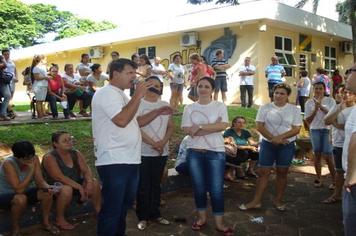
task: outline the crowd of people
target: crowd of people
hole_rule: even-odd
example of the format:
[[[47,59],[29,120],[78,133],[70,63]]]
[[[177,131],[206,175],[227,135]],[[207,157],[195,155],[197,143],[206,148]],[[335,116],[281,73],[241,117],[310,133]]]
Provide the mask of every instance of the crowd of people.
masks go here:
[[[58,73],[59,67],[53,63],[47,72],[45,56],[35,56],[31,67],[26,71],[31,81],[28,86],[34,93],[38,119],[45,117],[44,101],[48,101],[54,119],[58,117],[56,102],[60,102],[66,119],[75,116],[72,109],[79,99],[80,115],[92,117],[95,164],[100,181],[95,179],[82,153],[73,147],[72,138],[69,132],[59,131],[52,135],[52,149],[43,158],[41,164],[32,143],[26,141],[16,142],[12,147],[13,155],[4,161],[0,169],[0,205],[11,209],[13,234],[17,235],[20,231],[19,220],[27,204],[38,201],[42,202],[44,228],[54,234],[75,228],[65,217],[65,211],[73,199],[79,202],[91,201],[97,215],[97,235],[125,235],[127,211],[135,204],[139,230],[145,230],[150,222],[169,226],[171,222],[160,213],[161,180],[168,156],[168,143],[173,131],[172,116],[181,104],[186,72],[180,55],[176,55],[166,71],[157,56],[152,64],[147,55],[132,54],[131,60],[120,58],[120,54],[114,51],[106,73],[102,72],[101,64],[91,64],[88,54],[83,54],[79,65],[65,64],[63,76]],[[289,103],[292,88],[284,82],[285,71],[274,55],[265,71],[271,102],[260,107],[256,119],[256,127],[261,140],[255,140],[251,132],[245,129],[246,119],[240,115],[233,119],[229,128],[229,119],[226,105],[227,75],[226,71],[230,66],[225,59],[223,50],[218,50],[211,66],[206,64],[198,53],[190,55],[192,67],[189,78],[190,84],[189,98],[195,102],[185,106],[182,116],[181,127],[185,135],[180,146],[176,166],[177,172],[191,176],[194,197],[197,215],[191,227],[195,231],[203,230],[208,220],[208,199],[210,199],[216,230],[226,236],[234,235],[234,230],[224,222],[224,180],[234,181],[247,175],[257,179],[255,195],[250,202],[240,204],[239,209],[243,211],[261,208],[263,196],[273,169],[276,176],[276,193],[272,203],[277,210],[285,212],[288,208],[284,200],[289,168],[295,155],[296,139],[304,122],[309,130],[313,149],[316,178],[313,183],[315,187],[322,187],[321,164],[325,159],[331,174],[333,194],[322,202],[328,204],[340,201],[343,188],[343,204],[345,235],[355,235],[356,204],[353,196],[356,190],[356,163],[355,159],[356,131],[356,65],[348,70],[345,84],[338,78],[330,79],[320,67],[313,79],[309,79],[307,71],[302,71],[296,84],[300,106]],[[253,82],[256,69],[251,63],[251,58],[245,57],[244,65],[239,68],[242,107],[253,106]],[[170,103],[161,100],[164,78],[169,78],[172,94]],[[1,89],[3,98],[1,110],[2,120],[7,120],[5,107],[9,102]],[[56,217],[53,225],[49,220],[49,214],[54,200],[56,205]],[[1,61],[0,68],[4,71],[8,63]],[[246,163],[248,167],[240,173],[242,163]],[[6,87],[10,92],[10,85],[2,83],[1,88]],[[126,88],[130,90],[130,99],[125,92]],[[222,102],[217,100],[221,91]]]

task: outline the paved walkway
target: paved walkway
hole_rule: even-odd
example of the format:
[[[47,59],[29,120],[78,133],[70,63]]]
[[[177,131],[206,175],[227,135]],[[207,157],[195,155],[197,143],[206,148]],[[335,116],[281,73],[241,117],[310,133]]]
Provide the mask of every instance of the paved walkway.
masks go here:
[[[226,183],[230,186],[225,192],[225,200],[226,222],[235,229],[235,235],[272,236],[343,236],[342,221],[341,204],[337,203],[332,205],[327,205],[320,202],[330,194],[326,183],[323,188],[318,189],[313,187],[313,176],[306,174],[292,172],[289,177],[289,181],[286,194],[286,200],[288,208],[286,212],[279,212],[273,208],[272,202],[274,187],[270,184],[264,198],[262,209],[243,212],[238,210],[238,205],[251,199],[254,193],[254,180],[246,180],[240,183]],[[208,226],[200,232],[193,232],[190,227],[195,215],[194,208],[194,202],[191,190],[183,190],[178,192],[172,193],[164,197],[167,203],[162,209],[162,215],[172,221],[171,226],[163,226],[155,224],[150,224],[146,231],[142,232],[136,229],[137,220],[133,211],[129,211],[127,236],[151,236],[198,235],[207,236],[222,235],[215,231],[211,216],[209,216]],[[61,235],[65,236],[88,235],[95,235],[96,225],[96,221],[93,216],[84,216],[73,220],[80,223],[76,229],[72,231],[63,232]],[[25,230],[24,235],[30,235],[43,236],[48,234],[41,230],[39,226],[34,226]],[[250,221],[255,217],[263,217],[263,223],[254,223]],[[173,222],[177,218],[186,218],[186,223]]]
[[[9,121],[2,121],[1,120],[0,125],[11,125],[24,124],[41,123],[60,122],[66,122],[76,120],[89,120],[92,118],[90,117],[84,117],[78,114],[75,114],[78,116],[74,119],[72,119],[68,120],[64,119],[64,116],[62,112],[59,112],[59,119],[52,119],[52,116],[48,116],[44,119],[32,119],[32,113],[28,111],[18,111],[20,112],[16,112],[17,117],[16,115],[15,119],[13,119]]]

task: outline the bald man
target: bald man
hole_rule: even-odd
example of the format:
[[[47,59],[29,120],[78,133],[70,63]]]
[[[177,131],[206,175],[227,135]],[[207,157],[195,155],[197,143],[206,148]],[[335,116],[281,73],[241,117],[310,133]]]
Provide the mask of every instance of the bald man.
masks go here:
[[[343,207],[343,218],[345,235],[347,236],[356,235],[356,170],[356,107],[354,107],[346,122],[345,127],[345,143],[344,141],[342,160],[343,168],[346,174],[345,183],[345,188],[342,207]],[[346,89],[352,93],[356,93],[356,63],[350,70],[346,84]]]

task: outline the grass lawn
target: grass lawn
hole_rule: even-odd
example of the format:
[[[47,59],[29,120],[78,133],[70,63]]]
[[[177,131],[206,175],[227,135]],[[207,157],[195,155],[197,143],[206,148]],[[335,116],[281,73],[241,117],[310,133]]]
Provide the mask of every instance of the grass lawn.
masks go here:
[[[37,155],[41,156],[47,152],[50,148],[51,142],[51,134],[56,131],[61,130],[69,131],[73,135],[76,148],[82,152],[86,156],[88,164],[94,169],[94,161],[92,136],[91,127],[91,121],[72,121],[74,122],[52,123],[32,124],[28,124],[8,126],[0,126],[0,142],[10,145],[18,140],[28,140],[35,144]],[[257,111],[256,109],[241,108],[236,106],[229,106],[228,108],[229,120],[231,121],[235,116],[240,115],[245,116],[247,120],[247,128],[252,129],[256,123],[254,122]],[[174,116],[175,131],[171,139],[170,151],[171,151],[170,159],[175,159],[175,150],[177,146],[179,146],[180,141],[184,135],[180,128],[181,116]],[[28,107],[17,105],[16,110],[24,109],[27,112]],[[169,167],[173,166],[173,161],[168,162]]]

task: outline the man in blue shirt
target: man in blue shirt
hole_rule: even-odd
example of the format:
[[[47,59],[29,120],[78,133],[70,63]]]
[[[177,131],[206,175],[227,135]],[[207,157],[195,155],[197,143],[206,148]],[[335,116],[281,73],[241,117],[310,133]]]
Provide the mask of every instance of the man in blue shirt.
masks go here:
[[[279,84],[283,82],[283,79],[282,79],[285,75],[286,73],[283,66],[279,64],[277,56],[272,56],[271,58],[272,64],[268,65],[265,70],[265,75],[267,79],[268,85],[269,96],[271,100],[272,102],[273,100],[273,87],[277,84]]]

